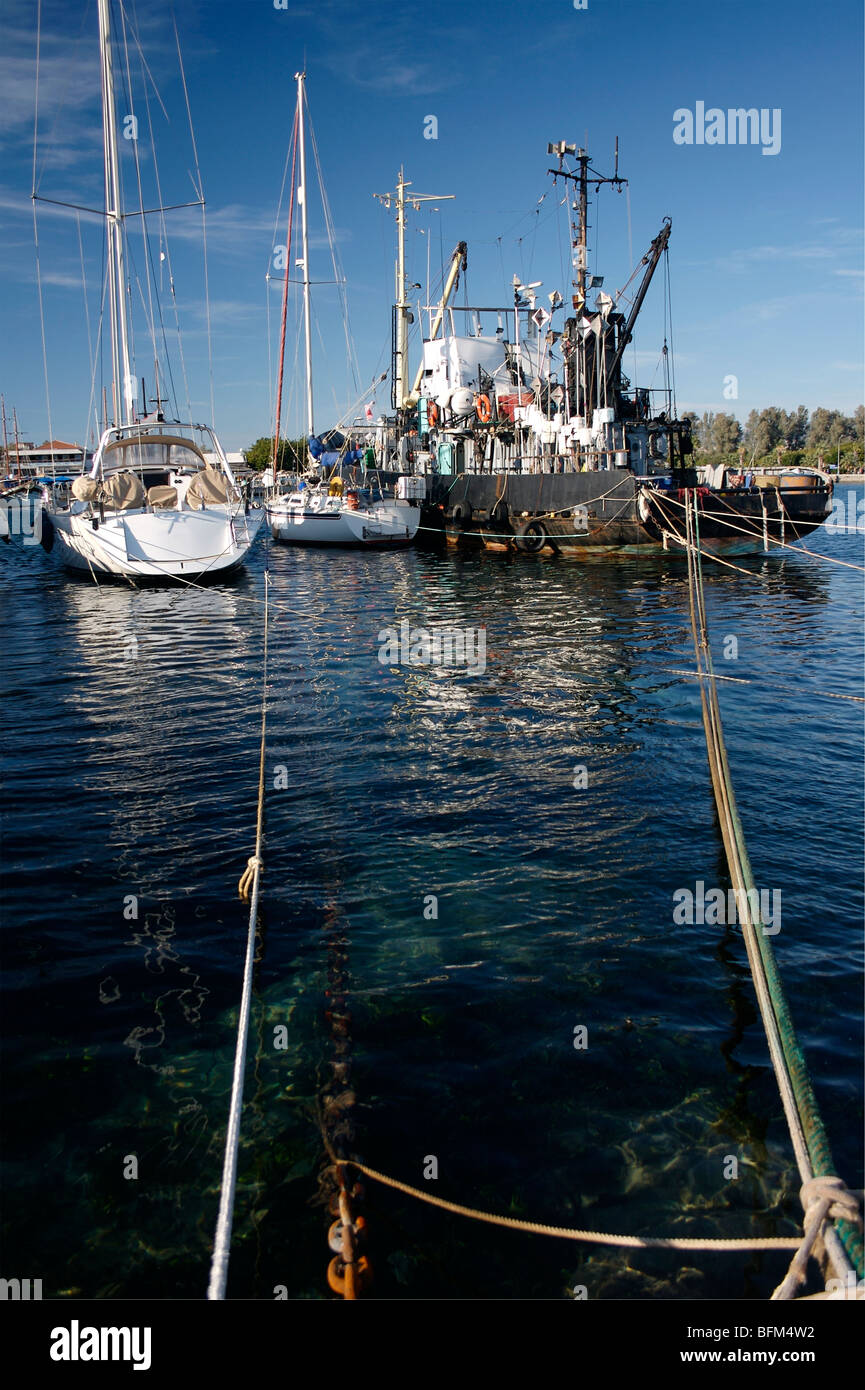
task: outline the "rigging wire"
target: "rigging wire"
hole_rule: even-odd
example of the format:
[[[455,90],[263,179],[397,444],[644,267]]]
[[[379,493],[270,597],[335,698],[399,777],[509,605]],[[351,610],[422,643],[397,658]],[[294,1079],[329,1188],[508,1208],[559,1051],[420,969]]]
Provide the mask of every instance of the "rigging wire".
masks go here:
[[[39,82],[41,35],[41,0],[38,0],[37,19],[36,88],[34,118],[33,192],[38,193],[47,164],[47,151],[51,149],[60,119],[64,111],[67,94],[77,71],[77,65],[85,29],[90,14],[91,4],[89,0],[83,9],[81,22],[71,58],[64,53],[63,80],[57,99],[55,112],[49,136],[45,143],[46,157],[37,178],[38,160],[35,137],[36,126],[38,122]]]
[[[325,186],[322,168],[313,124],[307,101],[306,103],[307,125],[309,132],[318,181],[335,282],[342,310],[344,332],[346,343],[347,361],[355,389],[359,389],[359,380],[360,372],[351,332],[344,268],[339,254],[335,228]]]
[[[35,199],[32,204],[33,210],[34,240],[35,250],[37,283],[39,306],[43,366],[49,437],[51,441],[54,437],[52,419],[47,354],[47,346],[45,326],[44,301],[41,270],[36,205]]]
[[[282,217],[282,211],[289,163],[292,153],[292,140],[290,139],[286,147],[286,153],[272,233],[271,249],[269,253],[265,278],[266,329],[267,336],[269,413],[269,419],[273,420],[275,416],[275,401],[272,340],[270,283],[274,278],[271,274],[278,245],[277,239]],[[292,190],[294,183],[294,174],[292,174]],[[286,277],[289,272],[286,265]]]
[[[151,148],[154,152],[154,171],[159,209],[160,243],[160,257],[164,255],[175,322],[175,333],[181,370],[188,420],[192,421],[192,409],[188,375],[184,353],[171,252],[167,229],[158,163],[156,159],[156,142],[147,83],[143,83],[145,106]],[[170,367],[170,358],[166,344],[166,357]],[[165,336],[163,323],[163,340]],[[144,68],[142,57],[142,73]],[[175,391],[175,405],[177,400]]]
[[[207,251],[206,211],[203,200],[201,206],[204,262],[206,329],[208,352],[208,367],[210,398],[210,416],[211,426],[215,428],[215,401],[211,317],[209,289],[209,277]]]
[[[37,181],[36,177],[37,169],[39,103],[40,79],[41,44],[41,26],[42,0],[37,0],[37,23],[36,64],[34,109],[33,159],[32,164],[32,193],[35,197],[37,190]]]
[[[51,413],[44,306],[39,246],[36,204],[36,176],[38,141],[38,110],[39,76],[41,45],[41,24],[42,2],[38,0],[37,23],[36,92],[34,111],[33,186],[33,213],[34,243],[41,332],[43,366],[49,434],[49,439],[54,439]]]
[[[104,380],[102,369],[102,354],[104,314],[108,280],[107,267],[105,260],[105,229],[103,223],[103,261],[102,292],[95,344],[91,354],[91,382],[87,413],[87,424],[85,430],[85,440],[87,431],[90,427],[91,411],[94,415],[96,427],[95,436],[98,441],[101,437],[102,431],[95,402],[97,373],[101,384]],[[102,421],[103,427],[108,421]]]
[[[145,320],[148,325],[153,353],[153,360],[156,360],[158,353],[155,328],[155,317],[153,307],[153,289],[148,271],[148,242],[147,223],[144,212],[145,207],[136,127],[131,140],[139,203],[142,244],[145,262],[144,270],[147,288],[147,306],[145,306]],[[125,81],[125,94],[130,114],[134,109],[126,19],[126,6],[120,1],[121,28],[125,69],[121,69],[121,82]],[[145,415],[147,411],[146,399],[143,404]],[[137,124],[137,119],[133,113],[132,118]]]
[[[88,359],[92,364],[93,358],[93,348],[88,300],[86,274],[81,227],[80,213],[76,213],[77,236],[79,249],[79,259],[81,272],[88,350]],[[88,427],[89,425],[89,406],[88,408]]]
[[[283,290],[281,317],[278,379],[273,432],[273,463],[274,481],[279,467],[279,444],[281,424],[286,327],[290,270],[296,182],[296,162],[298,142],[298,124],[299,112],[296,107],[289,149],[292,161],[291,190],[286,240],[285,272]]]
[[[665,283],[669,321],[670,369],[672,388],[672,417],[677,418],[677,409],[673,328],[673,320],[671,290],[671,276],[669,262],[669,246],[667,245],[664,250],[665,262]]]
[[[195,172],[193,184],[201,206],[203,247],[206,325],[208,357],[210,400],[210,417],[211,427],[215,427],[215,398],[212,341],[211,309],[210,305],[206,210],[197,145],[192,117],[187,83],[180,45],[175,10],[172,2],[172,19],[182,85],[192,147]]]

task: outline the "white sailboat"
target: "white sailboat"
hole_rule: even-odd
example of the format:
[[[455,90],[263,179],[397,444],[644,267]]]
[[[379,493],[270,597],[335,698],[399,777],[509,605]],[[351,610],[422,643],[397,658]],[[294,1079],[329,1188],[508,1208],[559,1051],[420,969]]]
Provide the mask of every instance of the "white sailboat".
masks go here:
[[[115,422],[104,427],[89,473],[73,482],[68,500],[45,500],[41,519],[43,548],[67,568],[130,580],[189,581],[222,577],[242,565],[263,519],[263,512],[248,509],[220,443],[210,427],[164,419],[158,398],[155,412],[140,418],[135,409],[136,379],[131,370],[124,240],[124,214],[119,165],[118,132],[109,0],[99,0],[98,9],[102,92],[108,285]]]
[[[420,519],[420,502],[425,492],[424,479],[400,477],[394,497],[375,501],[364,498],[360,490],[334,491],[324,485],[300,490],[267,505],[273,539],[290,544],[377,548],[393,548],[409,544],[415,537]]]
[[[399,476],[392,496],[386,496],[379,482],[369,487],[346,488],[338,474],[343,455],[337,450],[331,480],[302,483],[288,496],[273,495],[265,506],[273,540],[294,545],[376,548],[393,548],[408,545],[416,535],[420,520],[420,505],[425,493],[424,480],[408,476]],[[300,176],[298,193],[301,215],[307,435],[311,446],[320,446],[315,433],[311,347],[310,290],[305,135],[305,72],[297,73],[297,99],[296,132]],[[282,334],[274,438],[274,469],[278,458],[288,277],[288,269],[283,297]],[[289,246],[292,230],[289,224]]]

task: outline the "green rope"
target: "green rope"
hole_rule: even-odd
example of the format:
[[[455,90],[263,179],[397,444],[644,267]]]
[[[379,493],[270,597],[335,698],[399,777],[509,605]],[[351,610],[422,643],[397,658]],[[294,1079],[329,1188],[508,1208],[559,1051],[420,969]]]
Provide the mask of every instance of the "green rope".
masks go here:
[[[836,1169],[802,1049],[795,1030],[772,946],[757,911],[754,924],[756,937],[788,1072],[809,1156],[815,1177],[836,1175]],[[716,731],[723,779],[744,883],[749,895],[749,902],[759,902],[741,822],[735,800],[718,705],[717,681],[709,680],[710,698],[716,718]],[[861,1232],[850,1222],[839,1218],[835,1225],[845,1250],[860,1279],[865,1277],[865,1249]],[[707,637],[703,600],[702,573],[697,506],[693,510],[696,560],[702,635]],[[708,640],[704,644],[708,674],[714,675]]]

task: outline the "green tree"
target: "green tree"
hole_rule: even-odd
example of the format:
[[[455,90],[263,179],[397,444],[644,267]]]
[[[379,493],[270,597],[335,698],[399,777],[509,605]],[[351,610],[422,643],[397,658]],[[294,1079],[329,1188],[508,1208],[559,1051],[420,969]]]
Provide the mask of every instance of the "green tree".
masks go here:
[[[736,417],[720,411],[714,418],[712,429],[712,452],[719,454],[730,454],[736,450],[742,437],[742,431],[740,423]]]
[[[705,412],[699,418],[693,413],[692,426],[696,451],[701,454],[705,454],[711,450],[711,433],[714,416],[712,412]]]
[[[808,439],[809,421],[809,413],[805,405],[800,405],[795,412],[785,413],[784,418],[783,433],[788,449],[796,450],[805,448]]]
[[[272,451],[273,439],[266,437],[262,437],[257,440],[244,451],[248,466],[262,472],[269,465]]]
[[[784,430],[786,422],[786,414],[777,407],[769,407],[759,412],[751,410],[745,428],[745,442],[750,452],[757,457],[762,457],[770,453],[777,445],[785,442]]]
[[[291,440],[279,440],[279,471],[296,471],[304,466],[306,461],[307,443],[305,438]],[[271,466],[273,447],[273,439],[269,436],[259,438],[244,451],[248,467],[261,471]]]
[[[686,420],[690,422],[691,428],[691,435],[694,442],[695,450],[699,451],[700,443],[700,419],[694,411],[685,411],[682,416],[683,421]]]
[[[835,447],[844,441],[858,439],[857,418],[844,416],[841,412],[825,409],[821,407],[813,412],[808,438],[809,447]]]

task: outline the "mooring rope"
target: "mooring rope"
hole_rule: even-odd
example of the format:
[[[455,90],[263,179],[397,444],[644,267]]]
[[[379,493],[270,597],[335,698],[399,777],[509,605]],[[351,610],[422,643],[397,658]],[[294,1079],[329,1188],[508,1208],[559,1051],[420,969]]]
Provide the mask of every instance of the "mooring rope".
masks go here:
[[[207,1296],[208,1300],[221,1300],[225,1298],[235,1195],[245,1068],[248,1042],[260,877],[263,866],[262,855],[265,785],[268,653],[268,598],[269,572],[264,570],[264,632],[260,755],[255,853],[249,859],[238,886],[241,899],[250,899],[250,906],[246,952],[229,1116],[227,1130],[220,1199]]]
[[[808,1252],[828,1215],[837,1222],[837,1233],[827,1226],[822,1238],[836,1272],[844,1279],[854,1267],[860,1278],[865,1267],[857,1199],[834,1174],[834,1164],[804,1058],[791,1018],[773,952],[758,913],[752,914],[751,903],[757,900],[753,876],[732,786],[714,677],[704,602],[698,508],[689,491],[686,495],[685,512],[691,626],[699,675],[703,718],[711,776],[728,865],[736,894],[744,941],[773,1066],[802,1182],[803,1204],[807,1202],[803,1247],[772,1299],[789,1299],[803,1277]],[[830,1189],[832,1201],[827,1204],[826,1194]]]
[[[713,672],[700,675],[700,673],[683,669],[659,667],[655,669],[662,673],[677,675],[693,679],[708,679],[744,685],[760,684],[755,678],[734,677]],[[809,697],[816,696],[860,703],[865,703],[865,697],[819,689],[808,690]],[[768,688],[774,693],[790,691],[801,698],[802,688],[787,682],[774,681]]]
[[[799,542],[795,544],[774,538],[769,543],[774,547],[790,550],[794,553],[807,556],[846,568],[854,569],[861,573],[865,571],[865,567],[839,558],[810,550]],[[742,527],[713,512],[712,521],[747,536],[758,539],[762,538],[760,532],[751,527]],[[684,504],[677,499],[661,493],[654,489],[650,489],[651,495],[659,502],[660,497],[678,507],[683,508]],[[715,497],[716,500],[740,520],[746,519],[721,497]],[[719,558],[711,552],[703,551],[714,559]]]
[[[662,1248],[701,1251],[738,1251],[799,1250],[802,1240],[797,1237],[692,1238],[684,1237],[653,1237],[606,1233],[593,1230],[560,1227],[486,1212],[444,1199],[390,1177],[359,1162],[347,1159],[340,1162],[355,1168],[369,1179],[451,1213],[494,1225],[536,1234],[610,1246],[633,1248]]]

